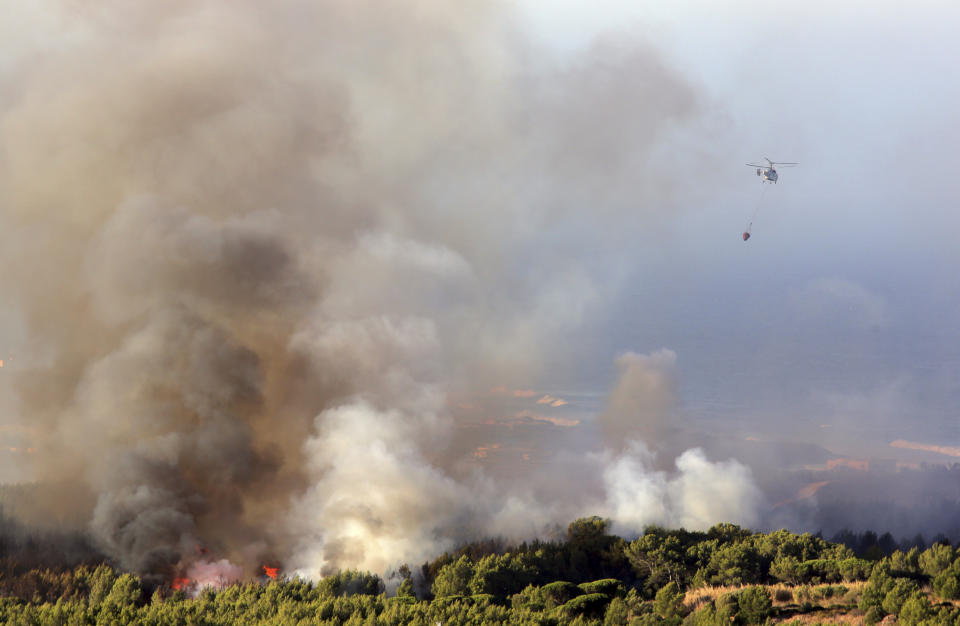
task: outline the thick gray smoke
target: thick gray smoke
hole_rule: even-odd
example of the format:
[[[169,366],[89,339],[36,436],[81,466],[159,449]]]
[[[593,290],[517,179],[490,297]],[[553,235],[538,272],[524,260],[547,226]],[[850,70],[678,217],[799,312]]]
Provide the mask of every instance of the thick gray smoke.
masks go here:
[[[36,476],[89,495],[90,525],[98,544],[127,569],[166,577],[188,569],[254,573],[266,558],[313,575],[338,567],[388,568],[488,532],[529,536],[546,523],[589,508],[582,493],[544,505],[528,491],[507,488],[444,451],[458,427],[449,397],[479,395],[506,380],[535,385],[553,365],[570,361],[577,348],[561,340],[617,292],[622,247],[644,242],[671,210],[672,175],[651,159],[675,131],[698,122],[695,91],[641,44],[610,40],[562,67],[541,56],[498,4],[485,2],[235,1],[62,4],[51,0],[26,17],[37,36],[23,40],[0,68],[5,87],[0,105],[0,184],[5,292],[26,321],[30,345],[19,374],[20,418],[34,437]],[[646,471],[621,452],[594,467],[614,492],[612,513],[645,520],[627,493]],[[611,404],[621,434],[626,416],[663,409],[656,378],[620,381]],[[706,460],[692,452],[679,460],[683,499],[696,499]],[[663,521],[682,523],[726,516],[675,503]],[[629,373],[648,360],[665,364],[674,357],[666,352],[620,360]],[[735,466],[724,466],[723,483],[750,482]]]

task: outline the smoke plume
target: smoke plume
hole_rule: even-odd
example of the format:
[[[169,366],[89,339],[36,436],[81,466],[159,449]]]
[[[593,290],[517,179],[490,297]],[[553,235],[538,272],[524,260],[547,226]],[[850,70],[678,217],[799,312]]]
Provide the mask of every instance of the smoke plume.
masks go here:
[[[640,533],[650,523],[672,528],[682,527],[692,530],[706,530],[720,520],[750,527],[758,521],[758,512],[762,497],[754,483],[749,469],[735,460],[715,463],[709,461],[702,450],[697,448],[686,451],[675,460],[676,470],[675,474],[654,470],[652,454],[640,442],[632,441],[625,454],[607,460],[603,473],[609,513],[619,531],[628,535]]]
[[[676,354],[667,348],[647,355],[629,352],[622,355],[615,361],[620,374],[616,384],[608,396],[605,411],[598,417],[608,446],[625,446],[631,437],[641,437],[649,441],[663,439],[672,425],[676,425],[678,416],[675,378]]]
[[[449,397],[479,396],[507,379],[533,386],[577,353],[561,339],[601,309],[619,289],[621,248],[647,240],[673,206],[671,173],[651,159],[675,130],[698,123],[696,91],[644,45],[613,38],[564,63],[540,54],[501,5],[486,2],[226,1],[74,4],[51,1],[24,17],[37,36],[18,40],[0,74],[7,88],[0,102],[0,184],[5,292],[24,320],[24,354],[17,375],[21,414],[9,426],[29,429],[36,446],[33,471],[39,480],[67,484],[86,497],[90,530],[100,548],[126,569],[163,578],[203,570],[205,578],[255,575],[267,560],[315,576],[343,566],[384,570],[485,533],[529,535],[551,520],[587,509],[584,493],[546,504],[530,486],[509,488],[445,451],[460,427]],[[746,477],[735,464],[710,465],[697,451],[680,456],[676,479],[652,473],[636,443],[601,470],[616,514],[632,525],[648,519],[699,526],[749,508],[750,494],[727,498]],[[658,378],[623,379],[609,403],[619,436],[631,414],[668,419]],[[619,361],[628,374],[645,363],[671,365],[674,356],[666,352]],[[703,482],[730,486],[703,499]],[[648,501],[630,493],[654,481]],[[652,425],[633,436],[656,436]]]

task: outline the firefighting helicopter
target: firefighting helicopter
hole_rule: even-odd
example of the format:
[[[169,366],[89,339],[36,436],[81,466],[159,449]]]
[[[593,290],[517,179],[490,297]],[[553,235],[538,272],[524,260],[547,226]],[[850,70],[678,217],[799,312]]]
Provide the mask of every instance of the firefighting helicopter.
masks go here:
[[[778,179],[778,174],[776,170],[776,166],[792,167],[799,164],[795,162],[775,162],[764,156],[768,166],[756,164],[747,164],[748,166],[757,168],[756,172],[758,177],[762,177],[761,181],[762,183],[770,181],[776,184]],[[760,198],[758,199],[748,226],[742,234],[743,241],[747,241],[751,237],[752,231],[752,225],[759,212],[767,188],[764,188],[761,192]]]
[[[756,164],[745,164],[751,167],[756,167],[757,176],[761,176],[762,178],[761,182],[771,181],[776,184],[778,176],[775,166],[791,167],[799,164],[798,163],[792,162],[772,162],[769,158],[764,157],[768,164],[767,166]]]

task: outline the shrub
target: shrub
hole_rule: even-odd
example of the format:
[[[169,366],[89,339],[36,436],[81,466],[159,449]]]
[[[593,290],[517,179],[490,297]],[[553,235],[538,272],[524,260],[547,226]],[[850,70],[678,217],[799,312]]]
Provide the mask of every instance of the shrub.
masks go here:
[[[560,609],[563,614],[569,618],[580,616],[592,618],[598,618],[602,616],[610,600],[606,595],[597,593],[595,594],[587,594],[576,597],[564,604]]]
[[[684,612],[683,605],[684,593],[674,581],[666,585],[657,592],[654,602],[654,610],[662,619],[669,620],[682,617]]]
[[[866,612],[872,607],[880,607],[886,596],[894,585],[894,580],[880,564],[873,569],[869,580],[865,586],[862,593],[859,605],[860,609]]]
[[[920,568],[928,577],[933,578],[948,568],[953,563],[955,556],[954,550],[951,546],[937,543],[919,555],[919,564]]]
[[[774,591],[774,598],[777,602],[781,602],[788,603],[794,601],[794,595],[792,591],[788,588],[784,587],[777,587]]]
[[[738,594],[734,592],[730,592],[721,595],[716,599],[715,603],[717,614],[728,622],[732,620],[739,612],[739,603]]]
[[[581,583],[578,587],[584,594],[600,593],[604,594],[611,598],[616,597],[622,597],[624,594],[624,589],[622,583],[616,579],[602,579],[593,582]]]
[[[893,586],[883,599],[881,607],[886,613],[893,614],[899,614],[902,606],[908,599],[919,591],[915,582],[905,579],[896,579]]]
[[[798,565],[798,569],[802,578],[804,581],[817,583],[838,582],[842,577],[838,561],[827,559],[815,559],[804,561]]]
[[[933,616],[934,612],[932,607],[926,597],[921,594],[915,594],[904,602],[898,615],[899,621],[909,626],[916,625]]]
[[[548,608],[543,592],[542,588],[529,585],[520,593],[514,594],[511,598],[511,604],[514,609],[525,609],[538,612]],[[557,603],[551,603],[550,608],[557,606]]]
[[[956,562],[950,567],[940,572],[933,580],[933,586],[935,591],[940,598],[949,600],[960,599],[960,566]]]
[[[713,603],[708,603],[693,613],[684,620],[683,626],[725,626],[729,625],[731,621],[729,617],[725,617],[718,613]]]
[[[866,611],[864,619],[864,623],[869,625],[879,623],[886,616],[882,609],[878,606],[872,606]]]
[[[795,589],[793,594],[798,604],[811,603],[814,595],[811,588],[805,585],[804,586],[800,586]]]
[[[775,559],[771,565],[769,571],[769,575],[776,580],[796,584],[801,581],[801,577],[799,569],[799,563],[797,559],[791,556],[780,556]]]
[[[606,610],[604,618],[604,626],[626,626],[629,615],[629,611],[625,602],[619,598],[615,598],[610,603]]]
[[[843,602],[856,605],[858,603],[861,593],[861,591],[856,587],[850,587],[844,595]]]
[[[828,599],[836,596],[840,596],[846,593],[847,588],[841,585],[823,585],[825,586],[816,587],[811,590],[812,594],[815,599]]]
[[[583,594],[583,592],[578,586],[566,581],[556,581],[543,586],[541,590],[544,600],[549,608],[562,605],[574,598]]]
[[[864,559],[854,558],[850,558],[839,561],[839,571],[840,575],[844,581],[849,582],[861,580],[866,580],[870,576],[873,566],[873,562]]]
[[[738,598],[739,610],[739,617],[747,624],[760,624],[773,614],[771,596],[764,587],[754,586],[745,589],[740,592]]]

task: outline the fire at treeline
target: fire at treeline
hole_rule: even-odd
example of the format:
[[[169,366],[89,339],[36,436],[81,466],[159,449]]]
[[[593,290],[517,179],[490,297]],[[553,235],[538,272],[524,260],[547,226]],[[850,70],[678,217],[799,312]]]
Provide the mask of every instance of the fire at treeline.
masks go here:
[[[834,618],[842,615],[871,624],[893,614],[905,623],[960,624],[960,609],[952,602],[960,599],[960,553],[942,538],[928,547],[870,533],[841,533],[848,545],[783,530],[759,534],[732,524],[719,524],[702,533],[649,526],[641,536],[629,540],[610,533],[609,520],[593,517],[574,520],[565,530],[555,529],[556,538],[512,545],[493,539],[470,543],[416,567],[404,565],[384,577],[355,570],[341,571],[313,583],[266,565],[257,579],[213,578],[213,569],[205,579],[175,578],[158,584],[99,563],[77,537],[5,534],[0,569],[0,620],[12,624],[97,624],[101,623],[190,624],[272,623],[277,624],[604,624],[757,624],[803,617]],[[53,557],[62,560],[67,553],[80,561],[71,567],[45,567],[42,561]]]

